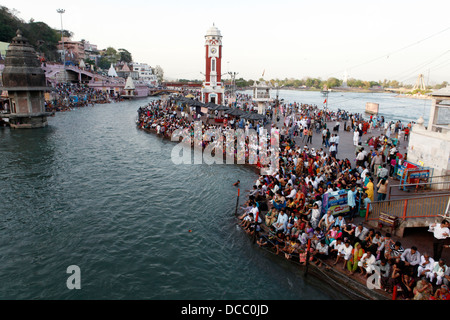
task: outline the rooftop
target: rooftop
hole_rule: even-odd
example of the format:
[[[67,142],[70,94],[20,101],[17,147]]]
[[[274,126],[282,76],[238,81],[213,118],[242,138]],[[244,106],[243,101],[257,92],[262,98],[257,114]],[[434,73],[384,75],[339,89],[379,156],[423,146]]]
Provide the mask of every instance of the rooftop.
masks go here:
[[[438,96],[450,97],[450,86],[448,86],[446,87],[433,92],[431,95],[434,97],[436,96],[440,97]]]
[[[219,29],[213,24],[213,26],[208,29],[206,35],[207,36],[217,36],[221,37],[221,33]]]

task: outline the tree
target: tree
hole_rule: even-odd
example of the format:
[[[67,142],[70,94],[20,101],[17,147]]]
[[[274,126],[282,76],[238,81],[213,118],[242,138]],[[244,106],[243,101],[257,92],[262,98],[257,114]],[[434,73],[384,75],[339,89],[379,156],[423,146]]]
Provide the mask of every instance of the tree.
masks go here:
[[[20,28],[23,24],[23,21],[16,17],[14,13],[7,8],[2,6],[0,8],[0,41],[5,42],[10,42],[16,35],[16,30]]]
[[[122,49],[118,49],[118,52],[120,57],[120,61],[128,63],[131,63],[133,61],[131,53],[125,49],[121,48]]]
[[[57,52],[57,46],[61,36],[60,30],[53,29],[43,22],[37,22],[33,19],[30,19],[28,23],[17,17],[18,11],[14,9],[10,10],[6,7],[0,6],[0,41],[7,42],[11,42],[16,35],[16,31],[20,29],[24,37],[28,39],[30,44],[35,47],[36,50],[48,60],[53,61],[58,60],[59,56]],[[73,33],[67,30],[63,30],[63,36],[71,37]]]
[[[162,83],[164,79],[164,71],[161,66],[157,65],[154,70],[154,73],[157,77],[159,83]]]
[[[107,47],[103,55],[103,57],[110,63],[116,64],[120,57],[120,56],[117,51],[117,50],[112,47]]]
[[[334,77],[332,77],[327,80],[326,84],[328,88],[337,87],[341,86],[341,81],[338,79]]]
[[[23,33],[25,37],[27,37],[31,45],[35,46],[36,50],[46,57],[46,59],[52,61],[57,60],[59,56],[57,53],[57,46],[60,39],[60,35],[59,32],[51,28],[46,24],[42,22],[31,22],[23,26],[24,28]]]
[[[98,68],[105,70],[108,70],[110,68],[111,62],[104,56],[103,56],[99,58],[97,64]]]
[[[446,81],[444,81],[440,84],[438,84],[433,87],[436,89],[440,89],[444,88],[448,86],[448,82]]]

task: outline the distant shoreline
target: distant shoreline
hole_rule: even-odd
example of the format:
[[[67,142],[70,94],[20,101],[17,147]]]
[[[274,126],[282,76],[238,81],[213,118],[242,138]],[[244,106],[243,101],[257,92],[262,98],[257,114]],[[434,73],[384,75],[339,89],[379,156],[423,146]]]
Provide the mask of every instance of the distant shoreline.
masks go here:
[[[390,91],[383,89],[369,89],[351,88],[353,89],[347,88],[332,88],[329,94],[346,92],[353,93],[388,93],[395,94],[395,92]],[[397,94],[393,97],[398,98],[421,99],[428,100],[433,98],[429,96],[418,96],[403,94]],[[297,88],[283,87],[278,90],[300,91],[317,92],[321,92],[321,89],[307,88]],[[252,87],[244,87],[236,90],[237,91],[245,91],[252,90]],[[277,88],[273,88],[272,90],[277,90]]]
[[[340,92],[344,92],[365,93],[389,93],[389,91],[385,91],[384,89],[352,89],[338,88],[334,89],[334,88],[328,93]],[[308,88],[297,88],[283,87],[277,89],[281,90],[300,91],[322,92],[322,89]],[[252,90],[253,87],[245,87],[237,89],[237,91],[241,91]],[[276,86],[271,90],[277,90]]]

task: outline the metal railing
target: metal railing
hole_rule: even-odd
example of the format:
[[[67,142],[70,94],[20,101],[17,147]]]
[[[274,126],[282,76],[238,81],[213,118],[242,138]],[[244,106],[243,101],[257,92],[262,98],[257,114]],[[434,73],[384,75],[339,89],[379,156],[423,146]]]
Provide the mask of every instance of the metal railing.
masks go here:
[[[450,175],[445,175],[443,176],[434,176],[429,178],[427,182],[422,182],[406,184],[388,185],[388,200],[391,200],[392,197],[400,197],[404,196],[404,193],[396,194],[392,193],[393,188],[397,188],[403,192],[405,188],[408,191],[412,191],[420,193],[425,193],[428,195],[438,194],[442,194],[442,192],[450,192]]]
[[[368,221],[379,220],[380,212],[384,212],[403,220],[414,218],[423,218],[442,217],[446,210],[450,198],[450,194],[438,195],[418,197],[373,202],[368,205],[366,209],[366,215],[365,220]],[[371,205],[372,210],[369,209]]]

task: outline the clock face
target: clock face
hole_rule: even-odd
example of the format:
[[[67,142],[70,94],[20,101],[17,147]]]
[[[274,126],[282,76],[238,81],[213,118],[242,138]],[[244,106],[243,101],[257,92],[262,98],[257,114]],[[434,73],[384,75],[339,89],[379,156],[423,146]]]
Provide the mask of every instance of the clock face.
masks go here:
[[[217,50],[216,48],[211,48],[211,50],[210,50],[212,54],[214,54],[218,51]]]

